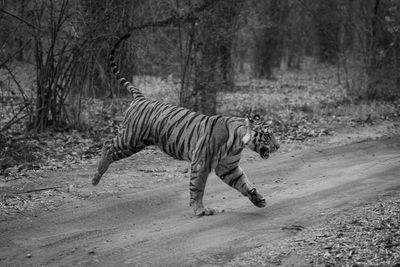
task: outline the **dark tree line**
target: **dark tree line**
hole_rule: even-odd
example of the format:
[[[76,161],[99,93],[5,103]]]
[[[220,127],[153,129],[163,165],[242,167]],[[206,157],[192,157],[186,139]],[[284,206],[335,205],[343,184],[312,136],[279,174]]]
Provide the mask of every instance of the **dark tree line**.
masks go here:
[[[128,78],[137,75],[174,76],[180,79],[180,105],[207,114],[215,114],[217,91],[233,90],[236,78],[244,74],[253,78],[274,79],[274,70],[301,69],[307,59],[311,58],[317,61],[337,65],[346,75],[340,79],[346,84],[349,96],[354,99],[387,98],[399,94],[400,82],[399,72],[400,46],[400,3],[396,0],[329,0],[323,1],[301,0],[242,0],[238,1],[222,0],[161,0],[141,1],[115,0],[111,1],[41,0],[3,0],[0,4],[0,66],[13,75],[9,65],[14,62],[26,62],[34,64],[36,70],[35,101],[30,104],[22,87],[19,94],[25,99],[21,109],[32,109],[29,113],[32,128],[38,131],[62,123],[74,124],[79,122],[82,97],[116,97],[126,93],[120,91],[107,69],[108,54],[113,44],[122,35],[132,31],[133,37],[121,49],[119,59],[123,72]]]

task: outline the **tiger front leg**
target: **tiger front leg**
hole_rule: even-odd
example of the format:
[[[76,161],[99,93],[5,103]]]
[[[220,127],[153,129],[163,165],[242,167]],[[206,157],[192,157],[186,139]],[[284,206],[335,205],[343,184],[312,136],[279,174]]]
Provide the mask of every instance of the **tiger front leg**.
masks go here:
[[[193,209],[196,216],[207,216],[216,214],[217,210],[215,209],[204,207],[203,200],[204,192],[207,179],[210,171],[205,168],[199,164],[192,163],[191,169],[190,182],[190,205]]]
[[[248,197],[253,204],[258,207],[261,208],[266,206],[266,199],[260,194],[256,191],[256,188],[254,188],[250,190],[247,197]]]
[[[266,199],[260,194],[257,191],[250,183],[246,175],[239,166],[230,162],[239,162],[234,159],[221,163],[216,167],[215,171],[218,177],[230,186],[241,192],[244,196],[248,197],[251,202],[257,207],[261,208],[266,206]]]

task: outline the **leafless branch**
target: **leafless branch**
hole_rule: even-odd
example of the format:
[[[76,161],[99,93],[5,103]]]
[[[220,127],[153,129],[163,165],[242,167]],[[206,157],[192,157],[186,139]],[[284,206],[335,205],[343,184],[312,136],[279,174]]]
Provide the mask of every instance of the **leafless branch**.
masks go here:
[[[2,132],[6,130],[12,126],[14,124],[18,122],[24,118],[30,115],[31,114],[27,113],[20,117],[17,117],[32,103],[26,102],[22,108],[20,108],[20,109],[17,114],[16,114],[6,123],[4,127],[0,129],[0,132]]]
[[[6,64],[7,64],[9,60],[10,60],[16,55],[22,51],[31,41],[32,40],[28,40],[21,48],[12,55],[8,57],[5,61],[0,64],[0,68],[1,68]]]
[[[195,21],[198,19],[195,14],[201,12],[207,8],[212,6],[217,1],[209,0],[205,0],[202,4],[194,8],[190,11],[185,14],[182,15],[176,14],[170,17],[163,20],[157,21],[150,21],[138,26],[134,26],[130,28],[129,28],[128,32],[132,32],[136,30],[139,30],[150,27],[157,27],[176,26],[180,25],[183,23],[188,22]]]
[[[14,81],[17,86],[18,90],[19,88],[20,93],[24,100],[24,102],[28,102],[25,100],[27,100],[25,92],[19,82],[14,74],[11,70],[7,65],[4,65],[4,68],[7,70],[11,77]]]
[[[35,29],[36,30],[40,32],[41,32],[41,30],[31,23],[20,17],[9,12],[4,10],[0,10],[0,12],[1,12],[10,16],[22,22],[28,26]]]

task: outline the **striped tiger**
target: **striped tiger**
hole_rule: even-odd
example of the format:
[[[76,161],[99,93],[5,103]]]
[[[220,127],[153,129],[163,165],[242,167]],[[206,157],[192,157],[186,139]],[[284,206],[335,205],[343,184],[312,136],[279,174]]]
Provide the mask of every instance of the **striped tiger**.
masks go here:
[[[122,41],[130,36],[130,33],[120,38],[111,51],[109,60],[111,70],[120,84],[132,94],[133,100],[125,114],[122,130],[114,139],[104,142],[97,171],[92,180],[92,185],[97,185],[111,163],[130,156],[140,151],[147,146],[156,145],[167,154],[177,159],[191,162],[190,175],[190,204],[197,216],[216,214],[216,209],[204,207],[203,202],[203,196],[208,175],[213,169],[221,180],[247,197],[256,207],[265,207],[266,203],[265,199],[249,181],[239,164],[243,148],[247,147],[256,152],[263,158],[267,159],[270,153],[276,151],[279,147],[269,124],[265,122],[257,114],[252,118],[241,118],[217,115],[213,116],[208,116],[194,112],[182,107],[147,99],[140,90],[124,78],[119,71],[115,59],[115,53]]]

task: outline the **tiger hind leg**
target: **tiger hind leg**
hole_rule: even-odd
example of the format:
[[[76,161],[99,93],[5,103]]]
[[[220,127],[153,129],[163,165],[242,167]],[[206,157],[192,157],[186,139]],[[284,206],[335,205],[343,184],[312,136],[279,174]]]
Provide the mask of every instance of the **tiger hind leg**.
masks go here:
[[[101,154],[101,157],[99,161],[97,171],[92,179],[92,183],[95,187],[99,182],[103,175],[108,169],[110,164],[116,161],[121,159],[126,158],[140,151],[144,147],[136,147],[130,148],[130,145],[122,145],[122,138],[118,136],[110,142],[110,141],[104,142]]]
[[[111,152],[112,144],[109,144],[107,141],[103,143],[103,144],[100,161],[99,160],[97,171],[94,176],[92,180],[92,185],[96,186],[99,182],[103,174],[107,171],[109,166],[113,161],[112,153]]]

